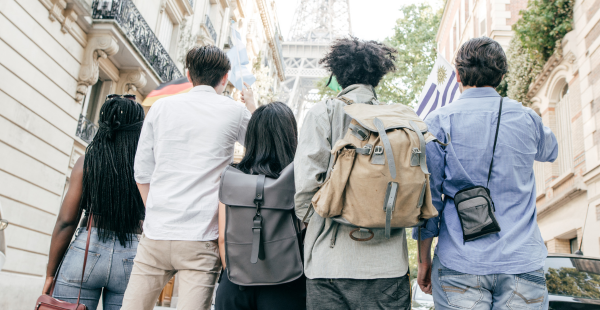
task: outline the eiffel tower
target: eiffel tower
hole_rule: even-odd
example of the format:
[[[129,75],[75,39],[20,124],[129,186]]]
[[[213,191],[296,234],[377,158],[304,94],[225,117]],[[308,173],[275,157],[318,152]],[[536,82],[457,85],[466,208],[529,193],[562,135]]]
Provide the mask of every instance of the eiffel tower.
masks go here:
[[[330,75],[318,62],[328,50],[333,40],[352,34],[349,7],[349,0],[301,0],[299,5],[296,9],[289,35],[282,45],[284,59],[286,80],[282,84],[282,94],[280,99],[292,108],[300,127],[306,112],[317,102],[321,99],[317,92],[315,82],[322,78]]]

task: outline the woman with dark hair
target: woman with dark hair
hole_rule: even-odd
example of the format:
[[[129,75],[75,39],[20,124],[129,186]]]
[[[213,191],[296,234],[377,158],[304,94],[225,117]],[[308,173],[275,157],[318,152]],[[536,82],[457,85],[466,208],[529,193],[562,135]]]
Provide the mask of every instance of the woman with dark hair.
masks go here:
[[[138,235],[141,234],[145,210],[143,202],[133,176],[133,165],[141,128],[144,120],[143,107],[133,100],[111,95],[100,110],[99,129],[93,140],[86,149],[86,154],[78,159],[72,171],[68,190],[64,198],[52,236],[49,259],[43,294],[53,294],[54,298],[73,303],[77,300],[81,279],[87,235],[87,221],[93,216],[88,258],[82,286],[80,302],[90,310],[95,310],[103,293],[103,310],[120,310],[138,245]],[[85,210],[85,215],[78,229],[77,225]],[[57,276],[53,293],[51,286]],[[76,238],[71,244],[72,238],[77,229]]]
[[[257,108],[249,122],[246,134],[246,154],[236,168],[247,174],[264,175],[270,178],[278,178],[282,170],[292,163],[296,152],[298,131],[293,113],[288,106],[280,102],[274,102]],[[223,203],[219,203],[219,248],[223,269],[216,295],[215,310],[229,310],[254,309],[267,310],[272,309],[301,310],[306,309],[306,296],[305,277],[302,276],[298,279],[288,283],[269,286],[239,286],[231,282],[227,276],[225,248],[225,225],[226,207]],[[249,95],[245,90],[245,100],[252,100],[251,91]]]

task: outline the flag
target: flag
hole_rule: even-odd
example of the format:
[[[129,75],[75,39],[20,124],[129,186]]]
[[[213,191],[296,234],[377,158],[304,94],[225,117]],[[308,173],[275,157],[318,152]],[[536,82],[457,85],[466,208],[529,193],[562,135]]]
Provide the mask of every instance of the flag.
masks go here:
[[[425,119],[429,113],[454,101],[458,96],[458,85],[456,77],[456,73],[452,65],[448,62],[440,55],[438,53],[438,57],[421,93],[416,110],[417,115],[422,119]]]
[[[188,79],[187,77],[183,77],[178,79],[165,83],[159,85],[159,87],[149,93],[146,97],[142,103],[142,106],[151,107],[153,103],[159,99],[170,96],[178,94],[185,93],[189,92],[193,87],[192,83]]]
[[[240,33],[232,27],[231,30],[231,37],[233,46],[227,53],[231,63],[231,69],[229,73],[229,81],[239,90],[243,90],[244,83],[251,85],[256,81],[255,77],[246,66],[249,62],[247,51],[245,46],[243,43],[242,38]]]
[[[328,86],[331,89],[338,92],[342,91],[344,89],[339,84],[335,76],[332,76],[331,80]]]

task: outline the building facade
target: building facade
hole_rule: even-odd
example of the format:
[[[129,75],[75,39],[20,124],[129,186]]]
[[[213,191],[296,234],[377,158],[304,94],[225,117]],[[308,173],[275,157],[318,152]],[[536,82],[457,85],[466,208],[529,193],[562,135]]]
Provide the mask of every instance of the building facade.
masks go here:
[[[459,47],[464,43],[473,37],[487,36],[499,42],[506,51],[512,36],[512,26],[519,18],[519,11],[527,8],[527,0],[446,0],[442,18],[436,38],[437,46],[437,51],[447,60],[452,64]]]
[[[561,46],[545,64],[542,71],[531,85],[527,94],[533,103],[532,108],[539,111],[545,124],[553,130],[559,142],[559,156],[555,163],[535,163],[537,198],[538,222],[549,252],[564,253],[574,253],[580,246],[585,255],[600,257],[600,159],[598,155],[600,115],[598,111],[600,100],[600,0],[576,0],[574,4],[574,15],[573,30],[562,39]]]
[[[159,84],[184,76],[184,54],[191,46],[213,44],[225,49],[231,46],[230,31],[232,27],[239,30],[247,40],[248,51],[253,60],[262,55],[261,62],[273,79],[273,89],[284,79],[283,64],[277,36],[279,27],[273,0],[0,0],[0,143],[0,201],[4,217],[12,224],[5,230],[7,259],[0,275],[0,309],[30,309],[41,292],[46,270],[50,240],[62,199],[69,182],[70,170],[96,132],[100,108],[107,94],[135,94],[139,103]]]
[[[575,0],[574,5],[574,15],[573,30],[563,38],[561,46],[546,63],[542,71],[530,86],[527,96],[532,100],[531,108],[541,115],[544,124],[552,129],[559,142],[559,155],[555,163],[534,163],[536,184],[538,222],[544,241],[550,253],[574,253],[580,246],[585,255],[600,257],[600,160],[598,147],[600,136],[596,131],[600,126],[600,91],[600,39],[600,0]],[[527,0],[451,0],[446,2],[441,24],[436,38],[438,51],[452,64],[458,49],[464,42],[474,37],[487,36],[499,42],[506,51],[513,34],[510,27],[520,18],[519,11],[527,9]]]

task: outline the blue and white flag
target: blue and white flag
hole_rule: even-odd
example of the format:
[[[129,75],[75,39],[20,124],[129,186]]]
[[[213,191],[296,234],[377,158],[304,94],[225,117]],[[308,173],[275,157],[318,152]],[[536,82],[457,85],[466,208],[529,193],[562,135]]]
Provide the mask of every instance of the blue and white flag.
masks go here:
[[[242,41],[242,38],[240,33],[234,29],[232,24],[231,35],[233,46],[227,53],[229,59],[232,67],[229,73],[229,81],[239,90],[243,90],[244,83],[251,85],[256,81],[255,77],[246,66],[249,62],[249,60],[246,48]]]
[[[417,115],[422,119],[425,119],[427,115],[436,109],[451,103],[458,97],[459,93],[458,88],[459,88],[456,77],[456,73],[452,65],[448,62],[440,55],[438,53],[438,57],[421,93],[416,110]]]

